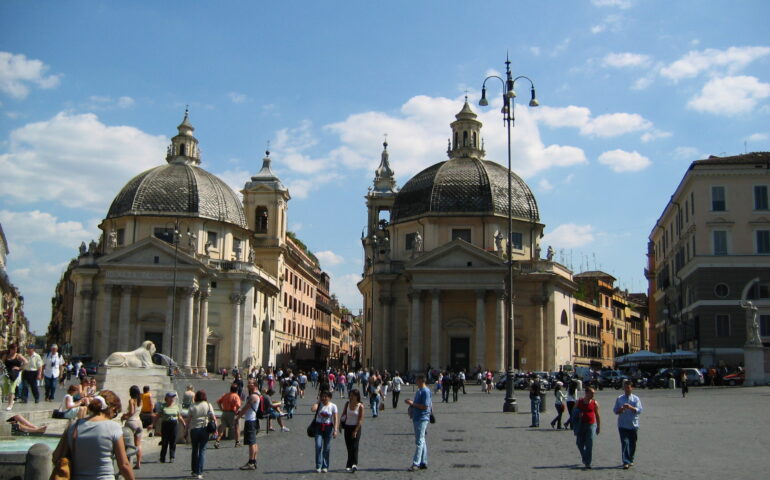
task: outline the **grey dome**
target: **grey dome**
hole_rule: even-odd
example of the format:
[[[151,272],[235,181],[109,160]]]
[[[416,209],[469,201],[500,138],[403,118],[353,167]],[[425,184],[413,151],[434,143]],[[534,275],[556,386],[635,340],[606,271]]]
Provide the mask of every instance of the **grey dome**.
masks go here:
[[[406,183],[397,195],[391,215],[391,223],[398,223],[424,216],[472,216],[495,215],[507,217],[508,206],[507,185],[507,175],[508,169],[495,162],[469,157],[455,157],[427,168],[416,175]],[[515,173],[511,172],[512,190],[512,217],[535,222],[539,222],[539,211],[534,195],[526,183]]]
[[[107,218],[114,218],[129,215],[146,215],[192,217],[200,217],[229,223],[247,229],[242,203],[234,191],[219,178],[195,165],[175,162],[156,167],[139,174],[128,182],[112,202]]]

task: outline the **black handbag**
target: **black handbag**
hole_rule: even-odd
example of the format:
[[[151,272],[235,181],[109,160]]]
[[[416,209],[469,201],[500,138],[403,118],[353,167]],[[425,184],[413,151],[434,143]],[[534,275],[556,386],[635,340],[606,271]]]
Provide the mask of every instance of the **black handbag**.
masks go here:
[[[213,411],[211,406],[209,402],[209,410],[208,421],[206,427],[206,432],[210,434],[214,434],[217,430],[217,426],[214,417]]]
[[[429,418],[429,422],[430,424],[434,424],[436,423],[436,419],[434,415],[431,410],[431,412]]]
[[[307,436],[311,438],[315,437],[316,433],[316,425],[315,425],[318,413],[318,411],[321,407],[320,402],[314,416],[307,428]]]

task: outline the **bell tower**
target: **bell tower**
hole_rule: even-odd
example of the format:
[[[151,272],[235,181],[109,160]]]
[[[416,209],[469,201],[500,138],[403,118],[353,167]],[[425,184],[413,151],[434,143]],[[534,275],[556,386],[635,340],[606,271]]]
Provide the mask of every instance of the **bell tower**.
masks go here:
[[[374,260],[376,256],[375,248],[383,243],[384,237],[388,234],[387,227],[390,216],[398,191],[393,171],[389,162],[388,142],[384,141],[381,156],[381,161],[375,172],[375,179],[366,196],[366,201],[368,213],[367,231],[361,235],[367,259]],[[383,211],[388,213],[387,219],[382,217]]]
[[[287,214],[290,197],[289,191],[271,169],[272,160],[268,149],[263,160],[261,170],[248,181],[241,192],[243,194],[244,212],[248,228],[252,233],[251,244],[254,250],[254,259],[256,263],[278,278],[281,273],[280,263],[282,258],[282,250],[285,244],[287,227]]]

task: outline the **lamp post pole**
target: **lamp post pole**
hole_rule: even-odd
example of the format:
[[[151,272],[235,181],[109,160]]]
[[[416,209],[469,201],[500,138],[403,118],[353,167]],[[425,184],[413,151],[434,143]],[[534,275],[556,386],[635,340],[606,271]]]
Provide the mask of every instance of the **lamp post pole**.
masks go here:
[[[507,214],[508,219],[507,256],[508,277],[507,294],[507,321],[508,335],[505,342],[506,370],[506,393],[502,412],[516,412],[518,408],[513,386],[514,380],[514,358],[515,352],[514,345],[515,333],[514,329],[513,272],[512,245],[512,189],[511,166],[511,132],[514,122],[514,99],[516,95],[514,87],[516,81],[522,79],[529,81],[531,88],[531,99],[528,106],[534,107],[538,106],[533,82],[527,76],[520,76],[512,78],[508,56],[506,62],[506,79],[493,75],[486,77],[482,86],[482,95],[479,105],[484,106],[489,105],[486,96],[486,81],[492,78],[498,79],[503,84],[503,107],[501,111],[507,132],[507,146],[508,178],[507,193],[508,197]]]

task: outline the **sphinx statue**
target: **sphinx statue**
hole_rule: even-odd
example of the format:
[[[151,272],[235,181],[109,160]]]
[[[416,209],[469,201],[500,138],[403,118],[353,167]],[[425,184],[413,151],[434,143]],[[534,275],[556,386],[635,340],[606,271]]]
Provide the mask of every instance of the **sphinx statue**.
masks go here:
[[[107,367],[122,367],[145,368],[153,366],[152,357],[156,351],[156,347],[152,341],[147,340],[142,343],[140,347],[130,352],[115,352],[108,356],[104,363]]]

